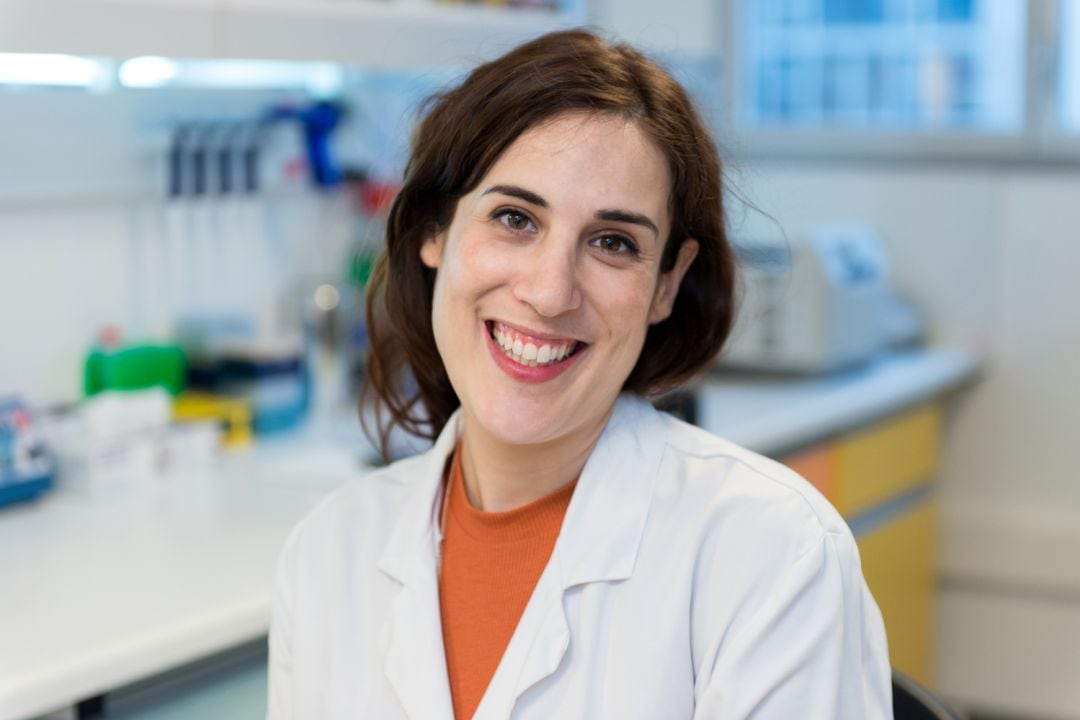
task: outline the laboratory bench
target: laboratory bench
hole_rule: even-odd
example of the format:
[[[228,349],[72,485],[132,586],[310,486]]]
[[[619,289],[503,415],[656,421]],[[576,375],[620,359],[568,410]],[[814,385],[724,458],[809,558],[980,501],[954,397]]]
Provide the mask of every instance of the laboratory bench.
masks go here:
[[[248,453],[226,455],[213,465],[177,468],[159,475],[59,488],[30,503],[0,509],[0,672],[0,719],[20,718],[48,712],[263,637],[267,632],[271,603],[270,584],[278,552],[291,528],[315,503],[349,477],[363,471],[346,445],[303,436],[263,444]]]
[[[192,708],[229,707],[229,717],[260,717],[264,711],[265,653],[275,558],[289,530],[323,495],[368,468],[359,462],[359,428],[350,423],[335,433],[305,432],[224,457],[217,464],[173,469],[158,476],[83,487],[63,486],[34,502],[0,511],[0,579],[0,720],[38,716],[102,696],[140,698],[118,716],[145,719],[183,717]],[[926,682],[932,680],[934,562],[934,484],[944,397],[977,375],[979,359],[958,349],[895,352],[861,368],[825,377],[792,378],[740,375],[709,375],[695,389],[695,421],[710,431],[795,467],[827,496],[848,520],[858,541],[865,574],[885,617],[894,664]]]

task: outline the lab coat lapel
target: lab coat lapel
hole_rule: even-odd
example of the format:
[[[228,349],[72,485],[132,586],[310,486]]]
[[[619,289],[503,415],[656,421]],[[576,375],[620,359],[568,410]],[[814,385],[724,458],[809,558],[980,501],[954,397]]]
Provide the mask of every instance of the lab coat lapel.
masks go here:
[[[472,720],[504,720],[509,717],[518,698],[531,687],[556,671],[564,656],[570,641],[569,628],[562,599],[564,590],[559,572],[553,572],[551,563],[542,575],[526,607],[496,671]]]
[[[437,585],[430,589],[404,586],[392,605],[385,633],[384,648],[384,670],[407,717],[416,720],[431,718],[453,719],[453,714],[442,640]]]
[[[557,671],[572,641],[563,596],[568,589],[583,584],[623,580],[631,576],[652,497],[652,487],[664,447],[652,438],[663,437],[658,431],[659,415],[646,400],[627,395],[620,398],[580,477],[552,555],[530,599],[473,720],[501,720],[510,716],[520,695]]]
[[[441,511],[443,476],[446,461],[453,449],[459,434],[459,415],[454,415],[430,451],[412,461],[418,464],[409,481],[416,483],[380,558],[379,568],[402,585],[391,603],[381,639],[385,673],[407,717],[417,720],[453,718],[441,626],[438,581],[438,573],[441,537],[437,520]]]
[[[633,395],[621,395],[611,417],[583,470],[567,513],[556,549],[560,554],[566,588],[591,582],[623,580],[631,576],[652,498],[653,486],[664,450],[662,417],[647,400]]]

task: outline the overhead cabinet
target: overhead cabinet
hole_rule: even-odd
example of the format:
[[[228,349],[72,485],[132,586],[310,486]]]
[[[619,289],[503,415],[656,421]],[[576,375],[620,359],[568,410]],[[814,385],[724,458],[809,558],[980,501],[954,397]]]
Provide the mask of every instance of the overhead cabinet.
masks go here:
[[[517,44],[542,33],[584,22],[584,12],[535,8],[506,8],[442,4],[426,0],[0,0],[0,52],[50,52],[120,58],[144,55],[160,55],[173,57],[316,60],[377,67],[427,67],[451,64],[470,64],[496,55]]]
[[[218,0],[0,0],[0,53],[59,53],[88,56],[121,58],[148,55],[203,58],[214,56],[218,50]]]
[[[470,64],[495,56],[534,36],[572,24],[570,14],[541,9],[443,5],[416,1],[380,2],[376,0],[226,0],[222,5],[221,56],[239,58],[277,58],[295,60],[325,60],[369,66],[426,67],[448,64]]]

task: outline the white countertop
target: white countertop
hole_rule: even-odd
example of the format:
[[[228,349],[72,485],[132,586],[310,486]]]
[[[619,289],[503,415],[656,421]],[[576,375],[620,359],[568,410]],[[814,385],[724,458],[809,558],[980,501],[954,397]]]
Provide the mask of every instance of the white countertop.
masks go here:
[[[727,374],[710,376],[698,390],[698,424],[711,432],[763,454],[775,455],[850,429],[947,391],[973,378],[981,365],[973,354],[957,350],[921,350],[889,354],[869,365],[840,374],[818,377],[786,377]]]
[[[356,472],[350,452],[338,446],[281,441],[245,454],[225,457],[219,467],[190,468],[183,472],[81,488],[60,488],[29,504],[0,508],[0,719],[19,718],[54,710],[105,691],[258,638],[267,633],[271,598],[270,587],[276,556],[289,530],[316,501]]]
[[[30,504],[0,510],[0,720],[44,713],[263,636],[268,630],[274,560],[289,530],[318,499],[362,469],[354,459],[357,453],[336,441],[297,439],[273,442],[246,454],[227,457],[218,468],[200,468],[90,489],[61,488]],[[713,432],[764,453],[790,449],[940,393],[973,376],[978,364],[965,353],[936,351],[896,355],[861,370],[835,377],[794,380],[711,378],[702,386],[698,421]]]

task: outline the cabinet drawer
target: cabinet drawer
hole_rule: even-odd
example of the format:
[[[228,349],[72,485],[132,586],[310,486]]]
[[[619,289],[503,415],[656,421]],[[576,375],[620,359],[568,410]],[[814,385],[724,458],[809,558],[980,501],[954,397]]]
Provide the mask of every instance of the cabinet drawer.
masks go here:
[[[783,457],[781,461],[808,481],[834,505],[838,507],[838,484],[837,461],[838,457],[836,444],[831,442],[818,444]]]
[[[939,451],[940,411],[935,404],[928,404],[897,415],[846,436],[838,442],[836,452],[836,488],[834,502],[844,516],[850,518],[874,507],[930,479],[937,467]]]
[[[869,588],[881,610],[886,629],[891,664],[931,688],[934,684],[933,651],[935,644],[935,585],[936,529],[934,505],[925,501],[900,517],[858,539],[863,573]]]

